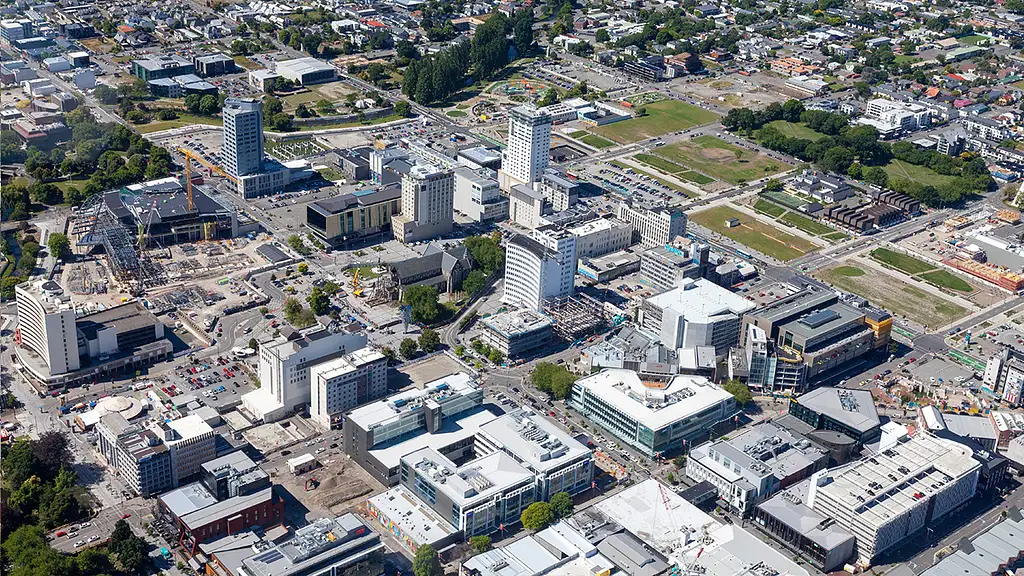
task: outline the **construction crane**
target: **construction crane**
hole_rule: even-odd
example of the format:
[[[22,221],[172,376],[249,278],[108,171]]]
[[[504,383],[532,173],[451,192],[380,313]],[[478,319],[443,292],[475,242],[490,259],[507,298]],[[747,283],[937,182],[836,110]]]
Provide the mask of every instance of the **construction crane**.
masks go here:
[[[356,268],[352,281],[353,291],[353,295],[359,297],[362,295],[363,291],[360,286],[359,281],[360,269]]]
[[[237,178],[229,174],[219,167],[209,162],[201,156],[190,150],[183,147],[179,147],[176,149],[186,157],[184,162],[187,196],[187,208],[190,212],[195,210],[193,195],[193,188],[191,174],[191,160],[194,160],[211,171],[216,173],[230,180],[236,184],[239,182]]]

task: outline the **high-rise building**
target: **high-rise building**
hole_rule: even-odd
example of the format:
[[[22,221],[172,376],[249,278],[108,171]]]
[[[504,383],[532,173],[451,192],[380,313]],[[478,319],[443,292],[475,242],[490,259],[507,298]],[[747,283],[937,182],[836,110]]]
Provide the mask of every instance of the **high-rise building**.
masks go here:
[[[551,116],[535,107],[524,105],[512,109],[509,113],[509,124],[507,147],[503,152],[502,167],[499,171],[499,183],[502,191],[507,192],[516,184],[530,185],[539,179],[542,173],[549,163],[550,145],[550,137],[552,122]]]
[[[384,396],[387,391],[387,359],[381,352],[368,348],[363,348],[342,357],[318,364],[310,368],[310,380],[311,390],[310,413],[311,418],[323,427],[328,429],[340,426],[343,419],[343,413],[357,406]]]
[[[509,241],[506,251],[505,287],[502,302],[512,305],[540,311],[546,299],[567,297],[573,294],[576,263],[576,238],[569,231],[553,226],[544,226],[533,231],[529,237],[523,235],[515,236]]]
[[[224,124],[224,143],[222,149],[224,166],[227,173],[235,177],[258,173],[263,169],[264,152],[263,131],[263,116],[261,102],[256,99],[227,98],[224,103],[222,113]]]
[[[81,367],[76,326],[76,314],[70,303],[70,298],[64,297],[62,287],[54,281],[45,281],[33,284],[25,283],[15,287],[18,326],[15,338],[18,346],[39,356],[49,369],[50,374],[60,374],[77,370]]]
[[[452,170],[444,170],[432,165],[415,165],[402,177],[401,214],[392,217],[392,229],[396,239],[406,244],[449,234],[453,228],[454,196],[455,179]]]
[[[718,354],[722,353],[738,342],[742,315],[754,308],[754,304],[742,296],[720,287],[705,279],[684,279],[677,288],[646,298],[641,306],[640,321],[642,327],[660,336],[661,342],[672,349],[684,348],[689,349],[704,346],[713,346]]]
[[[646,207],[623,202],[618,206],[617,217],[632,224],[634,231],[634,242],[640,242],[644,248],[670,244],[679,236],[685,236],[688,220],[686,214],[676,208],[660,207]]]

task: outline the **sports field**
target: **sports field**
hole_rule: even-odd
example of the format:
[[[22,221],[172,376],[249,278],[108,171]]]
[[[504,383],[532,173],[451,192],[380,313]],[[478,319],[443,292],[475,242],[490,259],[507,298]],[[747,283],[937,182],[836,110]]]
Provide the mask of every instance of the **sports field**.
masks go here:
[[[776,129],[782,134],[791,138],[799,138],[814,141],[821,139],[825,135],[812,129],[801,123],[794,123],[783,120],[777,120],[766,124]]]
[[[752,181],[791,168],[788,164],[728,143],[714,136],[706,135],[657,149],[659,154],[672,161],[701,172],[716,179],[735,184]]]
[[[721,206],[689,214],[690,220],[759,252],[783,261],[791,260],[807,253],[816,248],[814,244],[804,239],[787,233],[776,227],[727,206]],[[724,222],[732,218],[738,218],[740,225],[729,229]]]
[[[586,132],[581,130],[571,133],[570,136],[579,140],[586,144],[595,148],[601,149],[614,146],[616,145],[616,143],[597,135]]]
[[[938,287],[966,293],[973,292],[974,289],[969,282],[945,270],[940,269],[936,266],[912,256],[896,252],[883,248],[877,248],[871,252],[871,257],[880,262],[926,281]]]
[[[944,298],[932,294],[901,280],[895,276],[872,268],[862,268],[851,266],[838,266],[820,270],[815,273],[816,277],[842,290],[864,297],[875,305],[934,329],[947,325],[967,315],[967,309]]]
[[[624,120],[595,128],[595,133],[620,143],[630,143],[686,129],[698,125],[714,122],[719,116],[713,112],[674,100],[667,99],[644,105],[646,112],[645,116]]]
[[[894,159],[883,168],[892,177],[898,177],[918,182],[927,185],[938,186],[946,183],[954,179],[954,177],[939,174],[927,167],[910,164],[896,159]]]

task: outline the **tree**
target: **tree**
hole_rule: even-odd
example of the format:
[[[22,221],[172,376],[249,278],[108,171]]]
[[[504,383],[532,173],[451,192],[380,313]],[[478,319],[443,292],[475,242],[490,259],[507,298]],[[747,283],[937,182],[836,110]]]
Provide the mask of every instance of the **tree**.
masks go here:
[[[250,338],[250,339],[247,344],[248,348],[255,350],[258,350],[259,346],[258,341],[254,338]]]
[[[769,178],[765,183],[764,187],[764,191],[770,192],[774,192],[783,191],[784,187],[783,183],[779,180],[775,178]]]
[[[269,117],[281,113],[283,110],[283,104],[280,99],[273,97],[268,97],[263,99],[262,105],[264,116]]]
[[[199,104],[199,113],[206,115],[215,115],[220,109],[220,105],[218,97],[212,94],[208,94],[201,97]]]
[[[733,395],[737,403],[741,406],[745,405],[753,400],[753,398],[748,386],[739,380],[737,379],[731,379],[724,384],[723,387],[726,391]]]
[[[678,469],[682,469],[685,467],[687,460],[686,456],[680,455],[673,459],[673,465]]]
[[[552,505],[546,502],[541,501],[532,503],[527,509],[522,512],[520,520],[524,528],[536,532],[542,530],[555,521],[556,517]]]
[[[444,571],[441,565],[436,551],[430,544],[426,544],[419,547],[415,553],[413,565],[413,572],[414,576],[444,576]]]
[[[296,108],[295,113],[295,117],[300,118],[308,118],[312,116],[312,112],[308,109],[304,103],[300,103]]]
[[[504,356],[500,350],[495,349],[491,349],[487,356],[488,358],[493,364],[498,365],[502,363],[504,359]]]
[[[49,183],[39,183],[37,182],[30,187],[30,194],[33,201],[43,204],[50,205],[59,204],[63,199],[63,194],[56,185]]]
[[[113,88],[105,84],[98,84],[94,90],[93,95],[100,104],[109,105],[117,104],[118,98],[117,91]]]
[[[395,103],[393,108],[395,114],[404,117],[409,117],[412,112],[411,106],[408,102],[403,100],[400,100]]]
[[[596,31],[595,36],[595,41],[601,43],[608,43],[611,39],[610,34],[606,28],[601,28]]]
[[[399,352],[404,359],[411,359],[416,354],[418,347],[416,340],[409,338],[404,338],[399,345]]]
[[[306,298],[313,315],[321,316],[328,313],[331,307],[330,298],[319,286],[314,286],[311,291],[310,295]]]
[[[532,9],[528,8],[524,8],[516,13],[513,19],[513,39],[515,47],[519,57],[523,57],[527,55],[532,47],[533,41],[533,16]]]
[[[554,88],[550,88],[544,92],[541,97],[537,102],[536,105],[540,107],[548,106],[554,104],[558,102],[558,93]]]
[[[304,275],[309,272],[308,271],[309,268],[307,263],[306,262],[302,262],[297,265],[297,270],[300,274]]]
[[[492,540],[489,536],[474,536],[470,538],[469,542],[474,551],[479,554],[485,552],[491,548]]]
[[[38,464],[35,470],[45,481],[56,478],[61,469],[68,463],[73,461],[67,434],[58,430],[51,430],[41,434],[38,440],[32,441],[32,447],[35,460]]]
[[[569,517],[573,514],[574,505],[571,496],[566,492],[562,491],[555,494],[550,498],[550,505],[557,519],[563,519]]]
[[[412,321],[420,323],[428,323],[433,321],[438,315],[438,293],[436,287],[419,285],[406,288],[403,293],[403,303],[412,307],[411,311]]]
[[[548,362],[541,362],[534,369],[530,376],[532,384],[540,391],[544,392],[557,399],[563,399],[567,397],[571,391],[575,378],[564,366]]]
[[[427,328],[422,331],[422,332],[418,340],[419,347],[425,352],[429,353],[434,351],[440,343],[440,338],[437,331]]]
[[[47,246],[51,255],[62,259],[70,254],[70,243],[68,237],[62,233],[52,233],[47,241]]]
[[[870,85],[866,82],[855,82],[854,87],[859,98],[863,99],[867,99],[871,97],[873,92]]]
[[[472,270],[463,281],[462,285],[462,289],[466,294],[471,295],[478,293],[484,287],[486,278],[483,272],[479,270]]]
[[[395,351],[391,348],[386,346],[381,349],[381,353],[385,356],[388,361],[389,362],[393,361],[396,357]]]

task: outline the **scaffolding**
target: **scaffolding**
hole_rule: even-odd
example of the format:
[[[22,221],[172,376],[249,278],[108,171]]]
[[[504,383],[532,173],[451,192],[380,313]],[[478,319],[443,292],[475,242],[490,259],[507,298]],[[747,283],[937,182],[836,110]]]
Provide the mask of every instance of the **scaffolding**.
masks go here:
[[[372,307],[393,302],[398,300],[400,291],[397,276],[391,266],[386,266],[386,270],[374,282],[370,297],[367,301],[367,305]]]
[[[602,302],[586,294],[577,294],[564,297],[550,298],[544,302],[544,312],[553,322],[553,331],[555,335],[567,341],[573,342],[596,332],[606,325],[607,320]]]
[[[137,236],[117,216],[107,204],[103,194],[98,194],[91,197],[81,206],[76,215],[72,227],[72,234],[78,238],[77,245],[90,248],[102,246],[107,258],[109,268],[114,279],[134,295],[140,294],[149,288],[166,284],[166,275],[161,265],[140,253]]]

